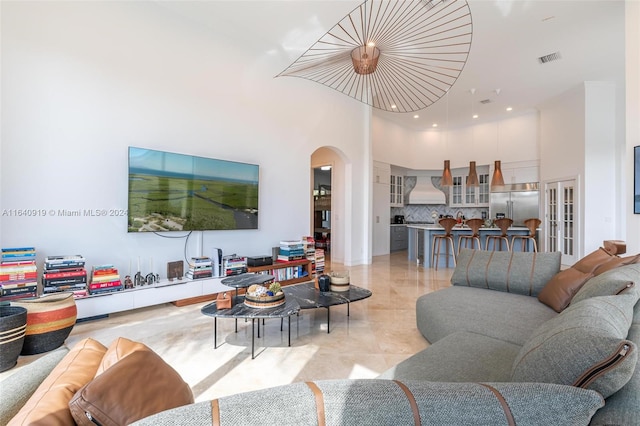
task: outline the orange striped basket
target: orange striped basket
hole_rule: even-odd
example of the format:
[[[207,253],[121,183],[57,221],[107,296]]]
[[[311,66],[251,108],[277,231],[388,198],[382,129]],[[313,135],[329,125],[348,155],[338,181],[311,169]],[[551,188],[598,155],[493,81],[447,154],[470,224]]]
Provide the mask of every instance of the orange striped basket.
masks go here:
[[[27,309],[27,322],[26,333],[21,355],[32,355],[50,351],[61,346],[67,338],[76,322],[77,314],[77,307],[72,293],[56,293],[32,299],[24,299],[10,302],[12,306],[20,306]]]

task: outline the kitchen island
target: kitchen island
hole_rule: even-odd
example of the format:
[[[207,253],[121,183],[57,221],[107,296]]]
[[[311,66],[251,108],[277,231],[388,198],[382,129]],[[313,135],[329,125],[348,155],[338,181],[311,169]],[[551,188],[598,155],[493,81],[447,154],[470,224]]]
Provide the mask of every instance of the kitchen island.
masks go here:
[[[434,234],[444,234],[444,230],[440,225],[436,224],[419,225],[417,224],[407,224],[408,234],[408,259],[420,263],[420,254],[422,257],[422,263],[424,267],[431,267],[431,247]],[[484,249],[488,235],[501,235],[501,230],[497,227],[481,227],[479,232],[482,249]],[[456,254],[458,250],[458,237],[461,235],[470,235],[472,230],[464,224],[463,226],[455,226],[452,231]],[[513,235],[528,235],[528,229],[524,226],[511,226],[507,232],[510,242]],[[437,259],[439,267],[445,267],[446,263],[444,242],[439,259]],[[516,250],[522,250],[521,242],[516,241]],[[453,267],[453,255],[450,253],[449,266]]]

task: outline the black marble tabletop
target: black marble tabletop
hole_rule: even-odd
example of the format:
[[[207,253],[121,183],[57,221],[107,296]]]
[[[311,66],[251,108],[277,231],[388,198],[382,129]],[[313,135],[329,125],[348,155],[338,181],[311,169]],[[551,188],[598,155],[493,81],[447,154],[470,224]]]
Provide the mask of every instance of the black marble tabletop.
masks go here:
[[[244,296],[232,296],[233,304],[232,308],[218,310],[215,301],[201,308],[202,314],[214,317],[237,318],[282,318],[296,314],[301,308],[297,300],[292,297],[285,297],[286,302],[283,305],[271,308],[255,308],[249,307],[244,304]]]
[[[267,283],[275,279],[273,275],[266,274],[248,273],[242,273],[244,274],[235,275],[227,277],[221,280],[221,283],[224,285],[235,288],[246,288],[252,285],[257,284],[261,285]]]
[[[370,290],[352,285],[350,285],[348,291],[340,292],[321,292],[314,287],[314,282],[310,282],[299,284],[286,286],[282,288],[288,300],[294,297],[299,304],[301,309],[305,309],[325,307],[348,303],[364,299],[369,297],[373,294]]]

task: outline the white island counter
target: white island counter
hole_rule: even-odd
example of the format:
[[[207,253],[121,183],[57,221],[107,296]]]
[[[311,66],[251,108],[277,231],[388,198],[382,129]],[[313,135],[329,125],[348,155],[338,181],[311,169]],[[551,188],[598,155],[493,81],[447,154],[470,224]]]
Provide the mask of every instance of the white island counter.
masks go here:
[[[408,260],[419,261],[418,253],[422,255],[422,263],[424,267],[431,267],[431,247],[434,234],[444,234],[444,229],[440,225],[434,224],[421,225],[415,224],[407,224],[408,234]],[[482,249],[484,249],[487,235],[501,235],[501,230],[496,227],[482,227],[479,232]],[[457,226],[451,231],[454,238],[454,242],[456,253],[458,249],[458,237],[461,235],[471,235],[471,229],[466,226]],[[528,235],[528,228],[521,226],[512,226],[507,231],[510,241],[512,236],[517,235]],[[438,262],[438,267],[443,267],[447,264],[444,254],[445,250],[443,244]],[[521,243],[516,241],[516,250],[521,250]],[[449,266],[453,267],[453,259],[449,258]],[[422,250],[419,249],[422,245]]]

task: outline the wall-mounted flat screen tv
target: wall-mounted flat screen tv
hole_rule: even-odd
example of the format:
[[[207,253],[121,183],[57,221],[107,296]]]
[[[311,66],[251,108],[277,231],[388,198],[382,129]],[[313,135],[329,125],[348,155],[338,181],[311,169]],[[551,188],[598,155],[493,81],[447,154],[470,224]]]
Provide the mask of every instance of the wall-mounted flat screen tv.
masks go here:
[[[128,188],[128,232],[161,232],[174,231],[258,229],[259,166],[257,165],[133,147],[129,147]]]

